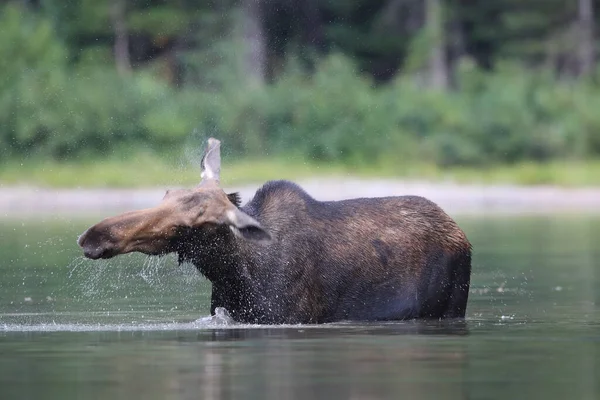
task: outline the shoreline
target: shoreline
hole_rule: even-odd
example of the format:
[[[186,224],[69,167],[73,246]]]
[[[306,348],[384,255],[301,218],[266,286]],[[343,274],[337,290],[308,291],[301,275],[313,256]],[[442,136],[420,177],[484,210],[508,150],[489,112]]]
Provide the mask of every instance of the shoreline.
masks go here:
[[[298,179],[297,183],[315,199],[324,201],[337,200],[359,197],[377,197],[407,195],[416,195],[425,197],[435,202],[450,214],[466,215],[491,213],[500,214],[589,213],[600,213],[600,188],[568,188],[552,186],[481,185],[385,179],[337,178]],[[167,188],[124,189],[101,188],[89,189],[54,189],[24,186],[0,186],[0,216],[4,218],[43,215],[93,214],[119,212],[156,206],[162,198]],[[262,184],[252,184],[224,186],[226,192],[240,192],[244,205]]]

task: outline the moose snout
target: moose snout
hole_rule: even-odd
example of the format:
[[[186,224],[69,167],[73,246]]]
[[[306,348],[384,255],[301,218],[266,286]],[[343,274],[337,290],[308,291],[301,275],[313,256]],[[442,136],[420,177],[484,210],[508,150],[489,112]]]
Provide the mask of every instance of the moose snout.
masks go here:
[[[92,259],[98,259],[103,258],[103,255],[107,253],[106,249],[104,249],[101,247],[85,247],[83,248],[84,252],[84,256],[87,258]]]
[[[85,257],[91,259],[110,258],[116,254],[115,247],[108,238],[103,237],[107,235],[100,234],[96,231],[90,229],[83,233],[78,239],[77,243],[83,250]]]

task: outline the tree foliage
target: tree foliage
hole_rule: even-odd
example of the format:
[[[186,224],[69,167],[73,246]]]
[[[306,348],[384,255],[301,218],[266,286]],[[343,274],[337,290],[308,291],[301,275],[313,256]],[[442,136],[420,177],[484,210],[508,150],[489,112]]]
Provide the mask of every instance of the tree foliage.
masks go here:
[[[0,145],[3,158],[30,155],[60,159],[109,154],[124,146],[141,146],[162,152],[188,145],[197,147],[200,139],[213,134],[227,143],[226,149],[235,155],[296,154],[315,160],[367,164],[395,158],[405,163],[424,161],[445,165],[479,165],[534,160],[597,157],[600,153],[600,88],[594,63],[597,50],[593,28],[599,16],[593,14],[600,0],[525,2],[514,0],[322,0],[130,1],[57,0],[15,1],[0,3]],[[444,77],[443,84],[435,84],[437,77]]]

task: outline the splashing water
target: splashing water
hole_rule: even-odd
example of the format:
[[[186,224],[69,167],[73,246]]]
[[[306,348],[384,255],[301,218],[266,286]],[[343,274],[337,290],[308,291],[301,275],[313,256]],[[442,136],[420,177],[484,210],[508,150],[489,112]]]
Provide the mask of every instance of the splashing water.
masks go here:
[[[62,266],[47,267],[49,272],[41,275],[36,268],[25,274],[19,269],[19,274],[25,276],[23,285],[11,285],[12,291],[4,294],[11,307],[4,313],[0,313],[0,330],[3,324],[52,326],[61,325],[66,329],[73,324],[81,327],[101,325],[112,326],[109,330],[114,330],[122,324],[140,325],[147,324],[169,324],[195,321],[199,316],[208,314],[210,295],[210,285],[191,264],[179,265],[172,256],[150,257],[137,254],[106,260],[92,260],[79,256],[70,259]],[[32,278],[39,275],[43,277],[31,285]]]
[[[222,307],[215,310],[215,315],[203,317],[191,322],[142,323],[57,323],[53,321],[49,323],[25,324],[18,324],[8,323],[0,325],[0,332],[80,332],[103,331],[111,332],[130,331],[166,331],[189,330],[244,327],[246,328],[253,327],[262,327],[259,325],[245,325],[236,323],[231,317],[228,311]]]
[[[223,326],[232,325],[236,323],[232,318],[228,310],[222,307],[215,307],[215,315],[203,317],[195,321],[195,323],[203,325],[207,324],[210,325]]]
[[[161,257],[146,257],[143,263],[142,268],[138,274],[138,276],[142,278],[145,283],[151,286],[161,285],[161,269],[164,265],[163,258]]]

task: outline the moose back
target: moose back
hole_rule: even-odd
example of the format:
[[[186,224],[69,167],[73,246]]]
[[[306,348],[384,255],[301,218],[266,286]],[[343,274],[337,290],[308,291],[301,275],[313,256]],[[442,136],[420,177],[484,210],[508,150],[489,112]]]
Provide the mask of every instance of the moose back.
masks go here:
[[[471,246],[464,233],[452,219],[434,203],[421,197],[406,196],[323,202],[315,200],[295,184],[287,181],[271,181],[262,186],[245,206],[240,207],[239,195],[225,193],[219,186],[220,158],[220,141],[210,138],[202,162],[202,181],[196,188],[168,191],[158,206],[105,219],[83,233],[78,241],[86,257],[94,259],[111,257],[130,252],[139,252],[151,255],[177,253],[180,262],[191,262],[212,284],[211,315],[218,306],[227,309],[235,321],[247,323],[321,323],[345,320],[364,321],[380,321],[422,318],[464,318],[468,298],[471,268]]]

